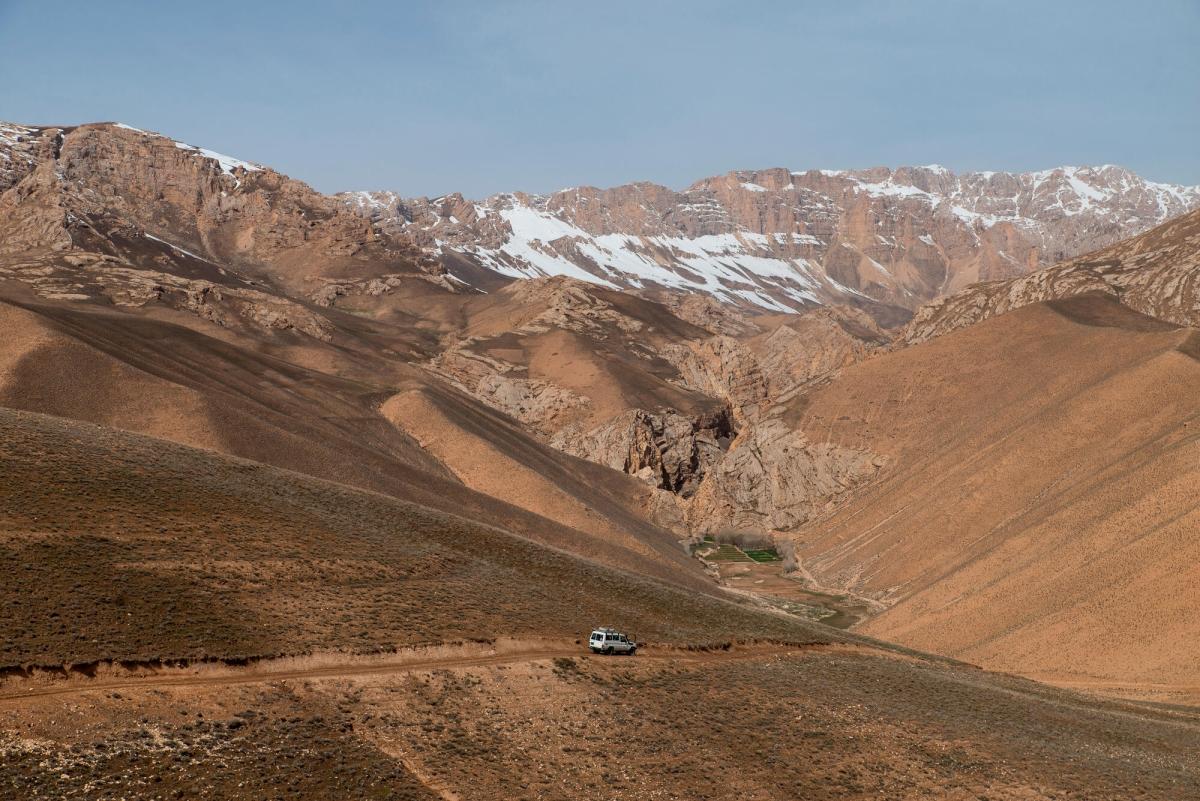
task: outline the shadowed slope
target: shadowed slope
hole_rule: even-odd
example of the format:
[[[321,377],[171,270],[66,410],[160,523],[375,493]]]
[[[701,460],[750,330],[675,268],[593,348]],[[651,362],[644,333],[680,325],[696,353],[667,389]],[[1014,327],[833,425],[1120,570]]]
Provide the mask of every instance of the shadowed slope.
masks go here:
[[[381,414],[418,441],[471,488],[593,536],[572,545],[574,551],[589,556],[589,542],[620,545],[648,561],[638,569],[647,570],[651,564],[673,564],[681,577],[695,570],[696,563],[671,536],[665,536],[645,519],[654,508],[654,491],[644,483],[606,467],[568,455],[537,440],[513,420],[456,390],[430,384],[403,391],[384,403]]]
[[[592,525],[573,528],[580,520],[570,516],[545,517],[507,502],[503,491],[495,498],[469,488],[400,428],[379,415],[378,405],[399,389],[436,389],[440,381],[422,370],[398,363],[388,364],[389,371],[407,377],[399,383],[368,383],[340,378],[267,356],[247,345],[219,340],[182,326],[87,305],[13,301],[0,304],[0,315],[23,333],[0,343],[0,403],[11,407],[57,414],[150,434],[345,483],[480,520],[628,569],[714,592],[696,561],[686,558],[671,535],[640,518],[646,490],[634,479],[616,474],[576,483],[573,489],[586,496],[569,502],[588,506]],[[536,448],[531,437],[489,410],[467,415],[474,421],[471,436],[506,443],[517,450]],[[566,464],[576,460],[551,451],[542,460]],[[478,403],[450,392],[464,409]]]
[[[0,685],[0,788],[24,797],[88,798],[168,791],[249,799],[290,791],[307,798],[459,798],[517,797],[516,786],[547,797],[586,798],[598,787],[640,797],[785,798],[942,797],[1192,798],[1196,791],[1199,729],[1194,712],[1103,702],[919,655],[617,571],[457,517],[277,469],[115,430],[0,409],[0,611],[0,664],[72,669],[9,672]],[[743,647],[698,654],[661,649],[648,660],[541,655],[466,645],[459,665],[444,659],[454,648],[364,656],[405,646],[513,636],[565,645],[599,619],[629,629],[656,643],[709,643],[754,636],[787,640],[791,646]],[[342,663],[348,670],[260,676],[236,664],[245,657],[324,652],[282,664],[314,668]],[[410,668],[378,672],[372,659],[412,659]],[[743,764],[724,781],[713,783],[713,764]],[[233,667],[188,665],[198,659],[233,661]],[[123,676],[118,691],[92,673]]]

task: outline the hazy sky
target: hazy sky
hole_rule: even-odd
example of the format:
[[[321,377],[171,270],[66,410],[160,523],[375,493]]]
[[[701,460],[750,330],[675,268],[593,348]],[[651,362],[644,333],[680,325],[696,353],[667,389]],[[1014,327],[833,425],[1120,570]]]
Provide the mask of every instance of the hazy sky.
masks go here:
[[[116,119],[246,159],[265,162],[322,190],[393,189],[406,195],[551,190],[565,186],[651,180],[677,188],[727,170],[779,166],[796,169],[939,163],[954,169],[1026,170],[1065,164],[1118,163],[1157,180],[1200,184],[1200,0],[1133,2],[704,2],[571,2],[359,2],[242,0],[238,2],[0,0],[0,119],[43,125]]]

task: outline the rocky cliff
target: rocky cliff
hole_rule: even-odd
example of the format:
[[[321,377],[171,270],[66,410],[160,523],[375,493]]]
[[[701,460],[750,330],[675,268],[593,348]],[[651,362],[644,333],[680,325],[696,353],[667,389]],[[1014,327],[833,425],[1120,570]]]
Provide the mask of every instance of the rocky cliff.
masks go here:
[[[905,344],[914,344],[1033,303],[1058,300],[1092,292],[1111,295],[1125,305],[1152,317],[1185,326],[1200,327],[1200,212],[1193,212],[1166,223],[1137,237],[1015,280],[981,283],[954,295],[932,302],[918,311],[911,323],[904,329],[901,339]]]
[[[1150,182],[1119,166],[1065,167],[1030,173],[979,172],[958,175],[938,166],[848,171],[775,169],[732,173],[699,181],[680,193],[648,182],[605,189],[578,187],[539,197],[515,192],[474,202],[456,194],[434,199],[404,199],[392,192],[339,195],[345,206],[368,219],[382,232],[406,235],[444,259],[464,260],[511,277],[562,275],[657,296],[671,290],[708,293],[722,301],[761,310],[786,311],[831,303],[868,308],[884,325],[895,325],[925,302],[981,281],[1010,278],[1117,242],[1200,205],[1200,188]]]
[[[378,291],[377,283],[416,278],[448,285],[439,265],[406,238],[386,236],[338,202],[268,168],[124,125],[103,123],[71,127],[37,127],[0,124],[0,257],[0,276],[25,280],[46,298],[103,297],[119,305],[140,307],[154,302],[186,310],[224,326],[243,325],[302,331],[317,338],[328,338],[331,327],[308,306],[338,295]]]

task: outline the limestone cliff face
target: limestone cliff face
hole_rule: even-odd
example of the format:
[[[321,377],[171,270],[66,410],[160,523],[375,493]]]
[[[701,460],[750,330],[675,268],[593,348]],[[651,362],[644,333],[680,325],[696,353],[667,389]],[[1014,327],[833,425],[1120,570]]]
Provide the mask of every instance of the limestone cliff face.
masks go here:
[[[873,453],[823,441],[818,433],[799,430],[782,412],[791,398],[883,347],[890,340],[867,313],[852,308],[830,307],[802,314],[751,317],[695,298],[672,305],[692,319],[686,322],[658,304],[625,305],[611,292],[579,280],[557,277],[521,281],[479,304],[462,336],[454,337],[429,366],[487,403],[518,418],[556,448],[640,478],[661,491],[653,511],[658,520],[670,518],[677,530],[700,533],[732,528],[762,530],[785,529],[800,525],[874,477],[884,462]],[[580,386],[573,370],[552,379],[553,370],[530,371],[544,362],[544,341],[554,342],[555,355],[594,370],[596,358],[611,359],[614,352],[638,351],[640,360],[669,366],[666,371],[626,382],[621,371],[613,374],[619,396],[614,403],[610,380]],[[708,405],[690,409],[671,404],[672,386],[709,400]],[[661,381],[657,393],[646,392],[646,380]],[[563,355],[563,334],[570,334],[570,356]]]
[[[846,307],[827,307],[796,315],[760,318],[754,333],[735,336],[716,334],[706,340],[667,345],[665,351],[680,371],[682,380],[691,387],[727,401],[739,421],[755,421],[773,405],[788,399],[800,390],[867,356],[876,349],[889,343],[891,339],[864,311]]]
[[[0,255],[15,255],[41,251],[60,252],[70,249],[73,244],[72,230],[78,230],[80,221],[72,216],[59,187],[59,180],[51,163],[34,167],[0,196]]]
[[[758,531],[791,529],[836,506],[850,491],[871,480],[885,464],[884,460],[868,451],[825,442],[814,442],[804,432],[793,428],[779,418],[760,421],[743,432],[725,457],[711,469],[686,512],[691,530],[697,533],[711,533],[728,529]]]
[[[81,299],[101,296],[123,306],[160,304],[187,311],[222,326],[296,331],[321,339],[331,338],[332,325],[307,304],[330,305],[329,297],[388,292],[399,280],[417,277],[454,290],[436,263],[405,238],[387,238],[343,205],[274,170],[123,125],[98,124],[67,128],[44,128],[0,124],[0,257],[0,275],[25,281],[44,297]]]
[[[392,193],[349,193],[340,197],[346,206],[369,220],[383,233],[408,235],[423,246],[514,278],[561,274],[654,296],[671,289],[705,293],[727,303],[778,312],[824,304],[850,304],[870,310],[879,322],[894,327],[922,304],[977,282],[1018,277],[1042,267],[1116,242],[1200,206],[1200,188],[1151,183],[1122,168],[1108,165],[1100,167],[1067,167],[1031,173],[953,173],[941,167],[799,172],[777,169],[732,173],[699,181],[680,193],[646,182],[606,189],[579,187],[544,196],[507,193],[474,203],[459,195],[405,200]]]
[[[1016,280],[980,284],[921,308],[902,334],[901,340],[907,344],[914,344],[1036,302],[1066,298],[1090,292],[1098,292],[1115,296],[1123,304],[1150,316],[1181,325],[1199,326],[1200,319],[1200,212],[1193,212],[1131,239]]]
[[[736,433],[724,454],[709,467],[683,512],[690,531],[706,534],[726,529],[765,531],[793,529],[845,499],[850,491],[872,480],[886,462],[873,452],[823,441],[819,432],[805,432],[782,413],[787,402],[810,387],[832,378],[842,368],[867,358],[890,340],[867,315],[854,309],[827,308],[778,321],[759,320],[765,330],[752,337],[735,338],[723,335],[671,349],[686,381],[729,402]]]
[[[562,430],[550,440],[551,444],[567,453],[592,460],[640,478],[650,484],[686,499],[694,495],[712,468],[722,460],[732,434],[732,424],[726,411],[690,418],[669,410],[655,413],[633,408],[600,427],[582,432],[570,427]]]

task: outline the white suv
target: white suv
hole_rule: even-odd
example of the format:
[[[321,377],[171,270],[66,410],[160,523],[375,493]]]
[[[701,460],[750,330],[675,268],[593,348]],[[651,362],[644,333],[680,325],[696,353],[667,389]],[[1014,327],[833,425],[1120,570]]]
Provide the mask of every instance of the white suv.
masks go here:
[[[635,639],[612,629],[606,628],[598,628],[592,632],[589,641],[589,648],[594,653],[602,653],[606,654],[621,653],[633,656],[638,648]]]

